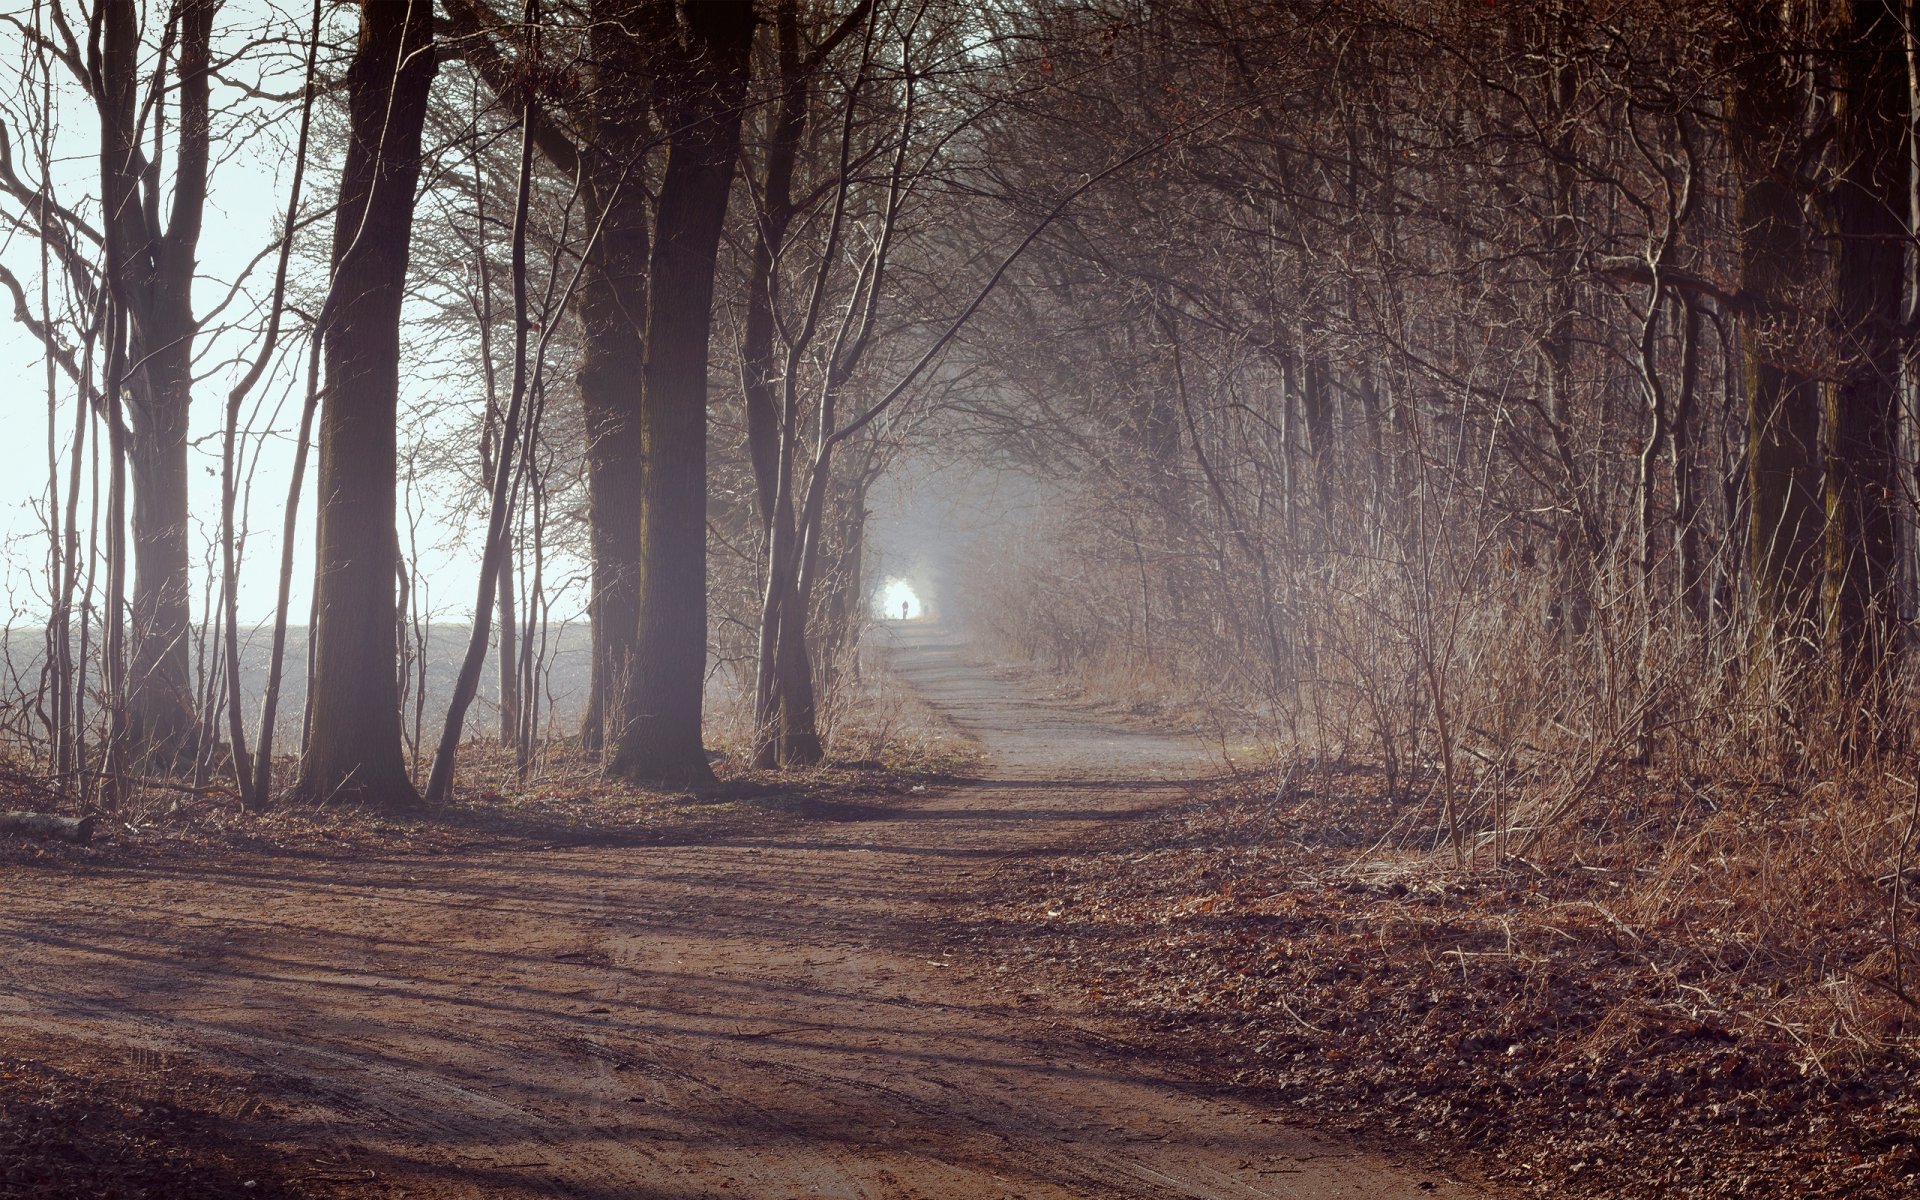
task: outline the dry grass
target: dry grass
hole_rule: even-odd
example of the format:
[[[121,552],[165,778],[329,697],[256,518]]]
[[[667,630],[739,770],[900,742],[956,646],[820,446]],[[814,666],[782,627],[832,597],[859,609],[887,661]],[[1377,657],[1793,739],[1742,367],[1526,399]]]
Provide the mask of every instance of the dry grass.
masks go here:
[[[1831,821],[1855,829],[1865,813],[1842,805],[1812,821],[1774,794],[1707,801],[1685,782],[1654,775],[1605,781],[1620,802],[1561,858],[1458,870],[1436,844],[1429,805],[1423,846],[1401,845],[1412,808],[1387,799],[1378,770],[1339,768],[1324,773],[1330,791],[1296,771],[1246,775],[1153,820],[1108,830],[1056,870],[1008,866],[1000,900],[977,913],[969,935],[1012,966],[1023,987],[1045,979],[1076,1009],[1118,1021],[1126,1037],[1207,1077],[1257,1087],[1347,1128],[1475,1151],[1503,1178],[1554,1196],[1908,1196],[1920,1181],[1920,1113],[1907,1082],[1920,1067],[1920,1038],[1910,1012],[1884,988],[1886,891],[1825,837]]]
[[[1286,662],[1264,659],[1248,576],[1222,578],[1183,623],[1161,619],[1153,660],[1175,668],[1129,676],[1145,600],[1101,614],[1059,600],[1061,589],[1123,596],[1129,573],[1081,559],[1047,575],[1010,569],[991,597],[993,646],[1095,696],[1252,717],[1255,746],[1235,759],[1265,767],[1145,830],[1118,831],[1058,876],[1021,880],[1016,900],[982,915],[983,935],[1010,947],[1030,938],[1089,1009],[1132,1021],[1145,1042],[1204,1057],[1211,1070],[1351,1117],[1504,1155],[1510,1178],[1589,1195],[1911,1195],[1920,1183],[1920,1114],[1907,1083],[1920,1068],[1920,809],[1910,750],[1920,706],[1911,678],[1888,670],[1872,697],[1834,677],[1805,643],[1764,651],[1754,629],[1641,606],[1626,575],[1593,583],[1604,596],[1573,625],[1536,576],[1494,569],[1471,536],[1438,547],[1425,575],[1390,561],[1329,556],[1289,566]]]

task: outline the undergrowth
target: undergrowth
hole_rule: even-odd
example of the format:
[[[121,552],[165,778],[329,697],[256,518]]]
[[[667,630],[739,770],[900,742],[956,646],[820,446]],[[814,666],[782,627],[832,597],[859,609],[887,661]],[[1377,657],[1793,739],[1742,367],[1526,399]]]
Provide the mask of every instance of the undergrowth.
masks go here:
[[[699,788],[652,786],[603,777],[599,762],[566,738],[547,742],[524,773],[509,749],[490,739],[474,738],[462,745],[453,793],[445,805],[399,812],[287,802],[249,813],[219,770],[205,787],[172,778],[139,777],[111,812],[37,769],[23,755],[0,756],[0,807],[70,815],[98,813],[97,847],[88,848],[0,835],[0,862],[57,862],[94,856],[214,847],[328,854],[359,850],[433,854],[503,845],[596,839],[649,842],[708,833],[749,831],[832,811],[898,802],[942,780],[970,774],[979,760],[976,747],[878,667],[850,677],[832,691],[826,715],[827,759],[817,766],[771,771],[750,768],[748,740],[737,726],[717,721],[710,755],[717,782]],[[274,766],[277,791],[289,790],[297,774],[298,760],[289,755]],[[424,783],[425,761],[415,772]]]
[[[1908,1196],[1920,1183],[1920,1107],[1908,1082],[1920,1068],[1920,1014],[1894,990],[1912,971],[1912,945],[1890,930],[1898,889],[1878,869],[1908,809],[1888,789],[1816,787],[1801,795],[1624,769],[1604,780],[1611,799],[1532,857],[1455,867],[1427,807],[1390,799],[1375,768],[1243,774],[1141,827],[1117,827],[1058,870],[1014,878],[1011,899],[981,909],[975,935],[1050,976],[1081,1010],[1119,1019],[1146,1045],[1169,1051],[1207,1076],[1262,1089],[1358,1131],[1398,1133],[1487,1156],[1498,1177],[1552,1194],[1623,1196]]]

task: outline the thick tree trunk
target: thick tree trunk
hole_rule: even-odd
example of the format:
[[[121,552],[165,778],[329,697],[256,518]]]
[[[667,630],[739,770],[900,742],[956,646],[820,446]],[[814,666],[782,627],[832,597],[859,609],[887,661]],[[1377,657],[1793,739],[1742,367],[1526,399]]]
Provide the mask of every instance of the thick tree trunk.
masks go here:
[[[1742,289],[1755,307],[1743,333],[1748,419],[1749,560],[1761,636],[1790,652],[1811,642],[1822,520],[1818,463],[1819,399],[1817,383],[1785,365],[1778,345],[1791,342],[1796,303],[1812,293],[1816,273],[1799,201],[1787,181],[1799,174],[1793,157],[1802,152],[1806,86],[1784,52],[1778,12],[1754,10],[1730,97],[1727,135],[1740,177],[1737,204]]]
[[[644,166],[651,139],[648,117],[654,66],[647,42],[632,35],[658,0],[598,0],[590,37],[595,88],[591,113],[589,217],[600,229],[581,281],[578,304],[584,347],[578,382],[586,424],[591,568],[589,610],[592,644],[589,695],[581,731],[582,749],[593,755],[617,740],[639,618],[641,495],[644,477],[641,411],[650,233]],[[606,728],[609,713],[616,717],[615,728]]]
[[[319,491],[316,646],[311,721],[298,793],[311,800],[351,799],[386,806],[407,806],[419,801],[404,763],[395,642],[385,633],[399,625],[394,592],[397,567],[396,510],[399,327],[428,90],[437,66],[432,46],[433,16],[429,0],[390,3],[363,0],[359,43],[347,76],[350,129],[333,250],[332,309],[323,314],[328,387],[322,415]]]
[[[1750,560],[1761,621],[1777,641],[1795,641],[1807,637],[1813,613],[1821,520],[1817,455],[1818,397],[1816,384],[1759,359],[1761,353],[1750,344],[1746,351],[1749,406],[1749,450]]]
[[[1700,343],[1702,323],[1697,305],[1682,299],[1681,360],[1670,442],[1670,456],[1673,523],[1672,544],[1681,599],[1695,626],[1703,652],[1706,646],[1709,583],[1700,547],[1700,505],[1693,428],[1700,390]]]
[[[787,378],[786,364],[776,363],[774,295],[775,277],[794,212],[791,195],[798,145],[806,125],[806,87],[799,54],[797,13],[792,3],[781,3],[775,10],[777,52],[782,86],[765,153],[766,171],[758,189],[757,236],[749,270],[741,356],[747,449],[755,477],[757,508],[765,556],[765,576],[756,650],[752,765],[767,770],[779,765],[783,698],[780,680],[785,586],[790,574],[794,540],[791,494],[794,380]]]
[[[592,0],[589,6],[587,81],[570,127],[540,112],[535,123],[536,148],[564,174],[586,173],[587,227],[600,231],[590,248],[575,300],[584,349],[576,378],[586,430],[590,572],[588,605],[591,645],[589,690],[580,731],[581,749],[593,756],[618,739],[624,690],[632,676],[641,571],[641,493],[645,474],[641,414],[650,235],[645,159],[653,148],[649,115],[655,75],[674,24],[673,0]],[[505,26],[486,4],[447,0],[445,7],[470,62],[497,95],[512,98],[521,79],[518,66],[496,44]]]
[[[1835,330],[1847,366],[1841,378],[1827,386],[1823,444],[1826,485],[1826,541],[1824,558],[1825,642],[1846,692],[1869,702],[1865,696],[1893,642],[1898,619],[1898,505],[1905,503],[1898,475],[1901,347],[1898,330],[1903,292],[1906,186],[1903,145],[1907,98],[1901,6],[1882,0],[1853,0],[1850,41],[1842,57],[1844,82],[1838,122],[1847,168],[1828,198],[1837,240]]]
[[[816,765],[825,758],[824,746],[818,734],[817,709],[818,703],[809,644],[809,599],[791,593],[782,608],[779,638],[779,762],[786,767]]]
[[[626,685],[632,678],[640,580],[641,493],[645,476],[639,412],[643,366],[641,327],[646,299],[644,193],[636,184],[611,202],[634,211],[609,212],[602,226],[602,243],[583,276],[579,306],[585,345],[578,381],[587,431],[588,515],[591,562],[590,622],[593,642],[589,699],[582,725],[582,748],[592,754],[618,739]],[[607,715],[615,716],[615,726],[607,728]]]
[[[837,684],[841,670],[855,651],[863,592],[863,564],[867,490],[873,475],[869,471],[848,488],[843,499],[845,511],[832,567],[824,579],[827,592],[822,608],[822,630],[818,640],[821,684],[830,691]],[[1151,640],[1151,615],[1145,621],[1148,644]]]
[[[184,345],[177,344],[148,357],[145,374],[154,383],[129,405],[133,567],[128,712],[130,742],[157,770],[168,771],[195,758],[199,728],[194,713],[189,631],[191,621],[187,433],[190,380]]]
[[[644,562],[632,682],[621,706],[624,715],[610,770],[629,778],[703,780],[712,777],[701,739],[706,657],[706,470],[708,345],[718,244],[739,145],[740,124],[754,25],[751,5],[692,3],[683,11],[688,49],[681,67],[664,79],[662,110],[672,115],[672,132],[660,198],[651,266],[642,437],[648,467],[642,491],[641,548]]]
[[[193,341],[198,329],[192,310],[192,288],[209,172],[210,40],[217,0],[188,0],[177,9],[176,62],[179,133],[172,202],[162,227],[158,172],[144,157],[138,118],[140,39],[136,9],[128,0],[110,0],[99,11],[103,192],[108,210],[108,287],[128,319],[128,456],[132,479],[132,642],[126,699],[126,736],[132,748],[164,770],[192,762],[198,742],[189,653],[190,606],[187,435]]]

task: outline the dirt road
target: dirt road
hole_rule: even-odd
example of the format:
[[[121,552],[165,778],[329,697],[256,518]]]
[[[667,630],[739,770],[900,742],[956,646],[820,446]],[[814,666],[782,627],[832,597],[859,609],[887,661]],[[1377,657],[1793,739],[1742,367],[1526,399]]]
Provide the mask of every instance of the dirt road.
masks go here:
[[[328,1187],[371,1169],[377,1181],[361,1194],[427,1197],[1206,1197],[1465,1197],[1479,1192],[1290,1127],[1285,1113],[1180,1090],[1140,1064],[1062,1037],[1043,1000],[1013,1014],[976,984],[996,969],[941,946],[943,910],[988,883],[995,859],[1070,842],[1085,825],[1156,801],[1203,764],[1174,740],[1109,729],[971,666],[936,628],[900,633],[894,667],[913,687],[986,746],[990,779],[893,810],[849,811],[792,832],[669,846],[592,845],[334,862],[277,858],[105,870],[77,879],[58,871],[15,872],[0,899],[0,1035],[13,1050],[64,1048],[131,1066],[183,1056],[238,1081],[230,1114],[245,1132],[344,1168]]]

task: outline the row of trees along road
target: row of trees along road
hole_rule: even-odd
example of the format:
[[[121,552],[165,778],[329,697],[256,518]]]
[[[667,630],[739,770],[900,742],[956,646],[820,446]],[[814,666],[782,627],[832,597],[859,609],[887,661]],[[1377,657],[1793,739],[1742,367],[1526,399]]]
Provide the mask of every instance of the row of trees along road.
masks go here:
[[[984,102],[979,83],[998,70],[963,5],[616,1],[582,4],[398,3],[296,12],[208,3],[46,3],[4,19],[17,47],[4,178],[11,227],[32,235],[39,261],[3,264],[19,320],[47,351],[49,615],[39,702],[15,722],[59,777],[113,798],[142,773],[229,770],[251,805],[267,803],[290,614],[292,544],[313,443],[318,538],[297,795],[414,803],[424,676],[410,677],[406,605],[419,588],[394,527],[410,532],[397,498],[421,451],[405,444],[401,380],[420,331],[481,395],[478,462],[441,452],[441,470],[468,478],[486,515],[478,605],[426,788],[444,796],[490,643],[500,645],[502,734],[528,763],[538,675],[528,651],[552,604],[513,582],[573,550],[587,561],[592,682],[579,745],[624,778],[711,779],[701,722],[708,670],[710,501],[749,495],[750,635],[760,762],[805,765],[823,757],[814,686],[855,634],[863,498],[915,418],[901,401],[933,361],[942,296],[888,269],[914,217],[948,201],[932,189]],[[197,237],[218,160],[253,153],[293,143],[285,220],[213,305],[194,310]],[[263,716],[244,713],[239,593],[252,479],[268,439],[294,434]],[[236,367],[220,437],[223,495],[206,623],[194,623],[188,452],[191,392],[218,364]],[[707,463],[715,312],[744,311],[743,349],[724,364],[741,383],[743,489]],[[81,99],[97,118],[97,178],[62,171],[75,133],[61,122]],[[275,386],[300,416],[293,429],[259,428],[248,397]],[[109,439],[106,502],[83,505],[89,434]],[[572,413],[550,412],[551,390],[578,393]],[[813,613],[825,619],[826,652],[809,644]]]
[[[1021,20],[1058,82],[1045,105],[997,128],[989,167],[1002,194],[1033,195],[1050,161],[1203,111],[1236,114],[1068,215],[970,348],[1006,365],[1004,391],[965,410],[965,431],[1033,472],[1074,479],[1038,539],[1070,552],[980,581],[975,605],[1020,653],[1252,706],[1336,758],[1348,749],[1385,763],[1390,787],[1435,776],[1454,853],[1535,841],[1613,764],[1661,759],[1697,767],[1722,752],[1797,779],[1910,746],[1909,633],[1914,615],[1915,52],[1911,6],[1897,3],[1404,5],[1039,9]]]
[[[976,582],[979,621],[1028,654],[1232,694],[1290,728],[1351,728],[1394,773],[1437,761],[1456,853],[1470,834],[1468,763],[1557,779],[1719,738],[1794,768],[1885,752],[1906,738],[1906,633],[1915,613],[1916,70],[1910,5],[1889,0],[1249,4],[1196,0],[981,4],[939,0],[415,0],[287,11],[230,0],[43,0],[1,19],[12,49],[0,119],[1,281],[46,363],[45,650],[7,725],[59,778],[110,800],[140,775],[229,771],[251,805],[267,803],[308,445],[318,545],[296,793],[397,805],[446,791],[491,646],[498,649],[501,736],[525,772],[541,752],[541,658],[565,562],[584,561],[592,679],[577,746],[620,777],[706,780],[702,703],[714,657],[750,681],[754,760],[769,768],[821,759],[820,695],[856,633],[868,489],[907,452],[978,456],[1046,480],[1053,525]],[[484,529],[467,645],[438,737],[424,736],[414,472],[429,472]],[[293,441],[277,596],[261,720],[243,711],[239,593],[254,472],[281,438]],[[277,228],[227,276],[206,275],[204,235],[235,162],[278,158]],[[196,388],[233,378],[218,430],[223,511],[196,577],[190,486]]]

